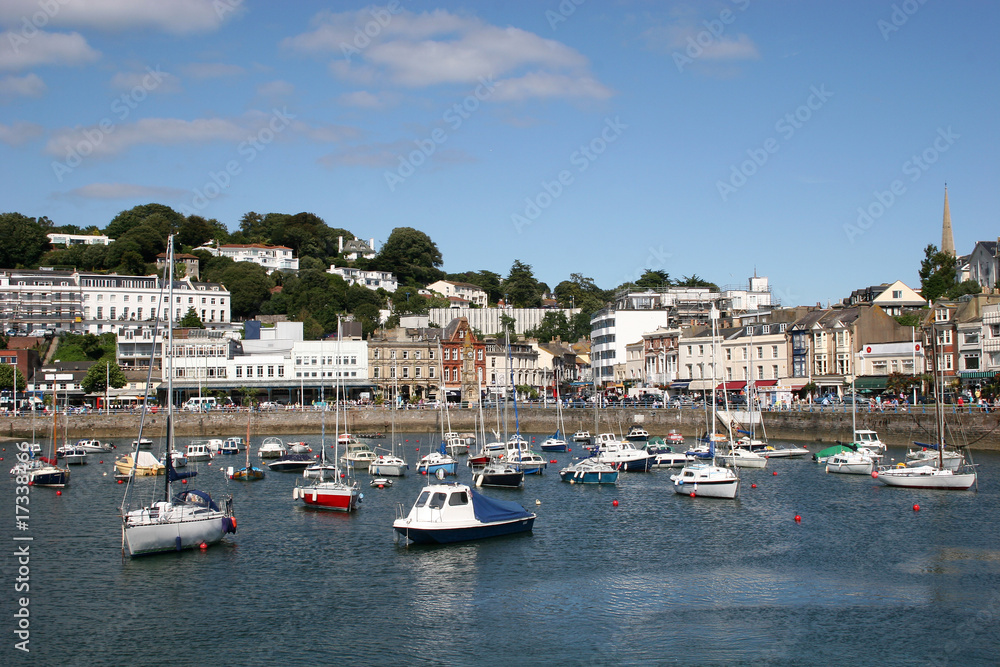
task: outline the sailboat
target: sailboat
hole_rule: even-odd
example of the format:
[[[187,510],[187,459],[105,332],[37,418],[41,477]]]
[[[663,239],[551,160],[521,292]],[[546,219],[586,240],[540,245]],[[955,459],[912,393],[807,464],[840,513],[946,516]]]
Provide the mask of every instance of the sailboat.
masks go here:
[[[58,459],[62,459],[64,464],[69,465],[81,465],[87,463],[87,450],[77,444],[70,445],[68,441],[69,421],[69,409],[67,404],[64,411],[65,418],[64,423],[63,445],[56,450],[56,455]]]
[[[853,474],[861,474],[865,475],[872,474],[881,458],[879,454],[860,446],[853,442],[843,446],[842,450],[835,453],[826,460],[826,473]],[[856,410],[857,400],[852,400],[852,435],[857,436],[858,432],[856,422]],[[856,397],[854,377],[852,374],[851,381],[851,395]]]
[[[217,543],[228,533],[236,533],[236,520],[233,514],[231,496],[226,497],[223,510],[219,508],[207,492],[187,489],[171,497],[171,483],[197,474],[193,471],[180,473],[174,470],[169,452],[173,449],[174,439],[173,410],[173,347],[172,328],[174,241],[172,234],[167,242],[167,278],[168,284],[167,329],[164,343],[167,375],[166,432],[165,481],[163,499],[142,508],[127,510],[129,494],[132,488],[134,474],[130,475],[120,509],[122,529],[122,548],[132,557],[148,554],[202,547]],[[144,401],[137,442],[141,442],[147,406]],[[151,360],[147,383],[148,391],[153,365]],[[153,337],[156,341],[157,321]],[[135,454],[149,452],[138,452],[138,445]]]
[[[69,483],[70,471],[68,467],[64,468],[58,467],[57,462],[56,446],[57,440],[58,407],[56,387],[53,380],[53,428],[51,448],[51,457],[38,456],[43,465],[29,470],[30,479],[29,484],[36,486],[63,487]]]
[[[925,489],[966,490],[979,485],[975,464],[956,465],[953,469],[945,461],[945,452],[946,448],[943,403],[943,381],[938,377],[942,365],[937,352],[937,331],[932,329],[931,336],[934,371],[933,375],[935,400],[934,405],[937,425],[938,443],[934,446],[937,452],[937,460],[932,463],[909,467],[902,463],[896,467],[882,466],[871,474],[879,481],[888,486]]]
[[[565,430],[565,426],[563,421],[562,404],[561,398],[559,394],[559,382],[557,377],[554,383],[554,396],[557,408],[557,429],[554,434],[540,444],[541,451],[564,452],[568,450],[568,444],[564,438]]]
[[[753,404],[757,402],[752,370],[750,350],[752,346],[752,332],[745,356],[747,360],[746,373],[748,379],[747,394],[749,413],[749,429],[746,436],[735,442],[733,430],[737,426],[730,416],[727,386],[723,385],[723,391],[725,407],[725,413],[727,417],[728,445],[725,451],[716,455],[716,461],[729,466],[751,468],[765,468],[767,463],[767,458],[758,452],[753,451],[755,446],[760,447],[766,446],[766,440],[755,440],[754,435],[754,427],[755,421]]]
[[[296,486],[293,490],[293,500],[301,499],[306,506],[337,511],[350,512],[355,510],[362,497],[357,482],[344,482],[337,467],[339,439],[340,415],[339,384],[335,384],[335,407],[334,470],[334,479],[321,479],[308,486]],[[338,319],[337,358],[340,359],[340,339],[342,328]],[[324,442],[322,458],[325,464],[325,444]],[[338,383],[342,372],[338,369],[337,373]]]
[[[323,388],[321,385],[321,402],[324,406],[321,418],[321,426],[320,461],[304,469],[302,475],[304,479],[315,479],[319,480],[330,479],[337,479],[339,476],[339,471],[336,465],[327,462],[326,455],[325,435],[326,405],[325,398],[323,394]],[[339,445],[339,437],[337,441]]]
[[[256,481],[264,479],[265,475],[265,471],[260,467],[251,465],[249,458],[249,448],[251,424],[251,416],[253,411],[251,406],[248,410],[246,446],[245,451],[246,456],[245,467],[235,471],[231,466],[227,471],[227,475],[231,480],[240,481]],[[226,440],[229,442],[236,439],[231,438]],[[234,442],[233,443],[238,449],[238,444]]]
[[[497,456],[487,456],[486,464],[473,466],[473,472],[474,486],[479,487],[487,486],[492,487],[520,488],[524,485],[524,471],[502,460]],[[482,442],[486,443],[485,426],[485,418],[482,406],[482,401],[479,401],[479,422],[481,426]],[[482,395],[482,387],[480,383],[480,395]]]
[[[370,464],[369,471],[370,475],[389,476],[397,477],[405,475],[408,465],[404,459],[396,453],[395,416],[399,398],[398,393],[398,380],[394,380],[395,393],[392,399],[393,403],[391,413],[390,450],[388,454],[378,454],[377,459]]]
[[[437,451],[431,451],[419,460],[416,467],[418,473],[429,475],[457,475],[457,462],[455,458],[448,454],[445,437],[445,425],[446,419],[450,425],[450,418],[447,406],[447,394],[444,379],[442,347],[439,340],[438,347],[438,357],[442,360],[439,366],[439,402],[444,412],[440,415],[441,423],[441,442]]]
[[[738,493],[740,479],[735,468],[725,467],[716,465],[712,463],[697,463],[685,466],[679,474],[671,476],[676,493],[698,497],[735,498]],[[711,430],[708,444],[710,457],[712,461],[715,455],[716,391],[715,373],[716,365],[716,329],[719,312],[713,304],[710,311],[710,317],[712,328],[712,388],[712,411]]]

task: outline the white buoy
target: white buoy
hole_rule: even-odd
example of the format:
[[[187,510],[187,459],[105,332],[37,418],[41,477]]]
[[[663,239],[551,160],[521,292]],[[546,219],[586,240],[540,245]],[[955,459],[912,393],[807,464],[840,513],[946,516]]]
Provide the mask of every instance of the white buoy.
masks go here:
[[[537,505],[541,505],[541,501],[538,499],[536,499],[535,503],[537,507]]]

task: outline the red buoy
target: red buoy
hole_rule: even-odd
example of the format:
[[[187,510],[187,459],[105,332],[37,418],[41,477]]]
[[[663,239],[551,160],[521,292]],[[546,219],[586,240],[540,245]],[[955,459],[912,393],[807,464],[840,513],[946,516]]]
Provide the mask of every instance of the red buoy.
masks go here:
[[[557,460],[555,459],[551,459],[550,462],[552,464],[556,464],[557,462]],[[2,460],[1,458],[0,460]]]
[[[614,507],[617,507],[618,505],[619,504],[617,499],[615,499],[612,504],[613,504]]]
[[[777,471],[773,471],[772,474],[774,476],[776,476],[778,474]]]
[[[427,471],[422,469],[421,474],[426,475],[427,473]]]
[[[58,490],[56,493],[57,496],[61,496],[62,492],[61,490]],[[915,508],[916,510],[916,505]]]
[[[871,473],[872,478],[878,479],[878,474],[879,474],[877,470]]]
[[[916,512],[921,510],[919,504],[914,504],[912,509]]]
[[[756,484],[752,484],[751,487],[752,488],[756,488],[757,486]]]
[[[207,543],[203,542],[201,544],[200,542],[199,548],[203,550],[207,549]]]
[[[187,484],[187,479],[182,479],[182,484]]]
[[[102,464],[103,464],[103,460],[100,460],[99,463]],[[0,460],[2,460],[1,458]]]
[[[571,448],[567,448],[567,452],[572,452],[572,449]]]
[[[801,522],[801,516],[799,515],[795,515],[794,520],[797,522]]]
[[[123,480],[119,479],[117,480],[117,484],[122,484],[123,482]]]
[[[691,492],[689,496],[693,498],[696,497],[696,493],[695,492]]]

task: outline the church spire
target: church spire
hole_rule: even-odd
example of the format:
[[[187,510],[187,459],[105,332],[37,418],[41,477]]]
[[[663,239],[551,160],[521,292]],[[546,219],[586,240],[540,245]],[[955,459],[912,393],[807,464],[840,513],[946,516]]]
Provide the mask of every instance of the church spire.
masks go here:
[[[955,249],[954,242],[947,191],[947,184],[945,184],[945,191],[942,234],[941,251],[949,254],[955,258],[957,255]]]

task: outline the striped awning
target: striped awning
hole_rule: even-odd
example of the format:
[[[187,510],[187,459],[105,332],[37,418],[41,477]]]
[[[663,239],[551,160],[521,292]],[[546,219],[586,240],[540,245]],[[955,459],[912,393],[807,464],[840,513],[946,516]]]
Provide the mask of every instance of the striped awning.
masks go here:
[[[997,375],[997,371],[960,371],[959,376],[963,379],[979,379],[992,378]]]

